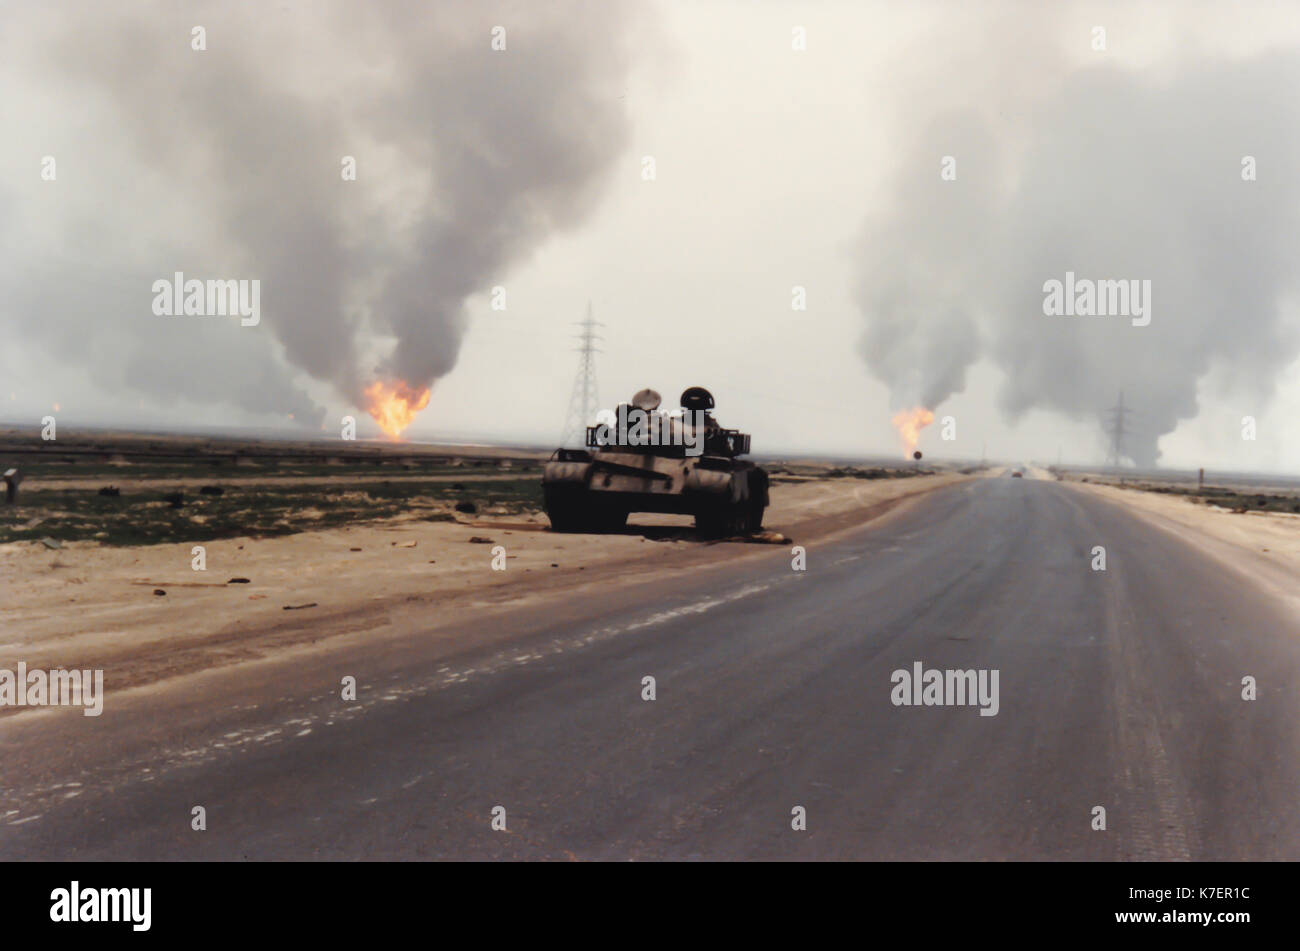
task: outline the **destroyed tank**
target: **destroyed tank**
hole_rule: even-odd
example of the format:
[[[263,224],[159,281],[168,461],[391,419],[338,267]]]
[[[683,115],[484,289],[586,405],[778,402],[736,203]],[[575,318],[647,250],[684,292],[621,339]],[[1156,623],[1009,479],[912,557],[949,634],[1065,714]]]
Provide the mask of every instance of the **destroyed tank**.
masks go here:
[[[544,505],[554,531],[600,533],[620,530],[632,512],[653,512],[691,515],[701,536],[715,538],[758,532],[768,503],[768,475],[762,467],[738,458],[750,452],[750,435],[720,427],[712,416],[714,397],[703,387],[690,387],[681,395],[681,412],[660,413],[660,396],[652,390],[642,390],[598,425],[586,428],[586,449],[557,449],[543,468]]]

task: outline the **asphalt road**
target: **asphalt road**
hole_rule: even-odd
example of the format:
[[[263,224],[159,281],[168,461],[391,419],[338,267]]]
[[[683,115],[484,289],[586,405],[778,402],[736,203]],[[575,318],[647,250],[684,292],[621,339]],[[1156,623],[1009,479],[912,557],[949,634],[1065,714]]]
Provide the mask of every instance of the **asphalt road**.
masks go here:
[[[7,859],[541,858],[556,859],[1297,859],[1300,850],[1300,624],[1240,576],[1111,504],[1054,482],[986,478],[938,490],[908,509],[807,551],[807,571],[793,571],[786,549],[701,573],[671,589],[596,591],[562,611],[504,616],[517,635],[505,646],[446,658],[446,637],[411,637],[212,674],[109,700],[98,720],[61,710],[0,720],[0,857]],[[998,715],[981,717],[977,706],[894,706],[891,673],[919,661],[927,667],[999,671]],[[342,702],[338,685],[345,674],[358,677],[358,701]],[[1241,679],[1258,678],[1258,700],[1243,701]],[[1106,546],[1107,571],[1091,570],[1094,545]],[[205,808],[207,831],[191,830],[192,807]],[[490,828],[495,806],[505,809],[506,832]],[[791,829],[794,807],[806,810],[806,831]],[[656,678],[656,700],[641,699],[646,676]],[[1106,830],[1093,830],[1095,806],[1106,809]]]

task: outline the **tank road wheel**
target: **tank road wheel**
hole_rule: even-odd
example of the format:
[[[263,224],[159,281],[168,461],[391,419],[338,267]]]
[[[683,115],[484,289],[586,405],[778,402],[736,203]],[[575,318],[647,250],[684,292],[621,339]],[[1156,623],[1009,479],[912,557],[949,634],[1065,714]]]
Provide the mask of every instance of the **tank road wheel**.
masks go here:
[[[575,491],[571,488],[546,486],[544,490],[544,507],[552,526],[552,530],[561,533],[574,533],[588,531],[588,514],[584,506],[584,493],[580,490]]]
[[[761,483],[743,470],[732,475],[729,492],[712,503],[710,507],[696,515],[696,528],[701,537],[713,539],[746,535],[751,529],[751,525],[761,524],[762,510],[766,502],[766,482]]]
[[[629,513],[627,509],[600,498],[580,487],[568,486],[549,486],[544,488],[544,506],[554,531],[562,533],[608,533],[620,531],[626,524]]]
[[[735,512],[732,513],[732,535],[749,535],[749,524],[750,512],[753,507],[747,499],[735,507]]]
[[[695,525],[697,532],[702,538],[711,539],[721,538],[726,534],[727,522],[725,510],[713,509],[699,512],[695,516]]]
[[[630,512],[624,508],[611,508],[603,514],[601,521],[603,531],[612,532],[618,532],[625,528]]]
[[[696,514],[695,523],[698,534],[703,538],[717,539],[730,537],[744,533],[747,519],[745,503],[718,502],[716,507]]]
[[[757,468],[750,471],[748,482],[749,491],[748,508],[746,514],[745,527],[746,533],[757,533],[761,531],[764,512],[769,502],[769,477],[765,470]]]

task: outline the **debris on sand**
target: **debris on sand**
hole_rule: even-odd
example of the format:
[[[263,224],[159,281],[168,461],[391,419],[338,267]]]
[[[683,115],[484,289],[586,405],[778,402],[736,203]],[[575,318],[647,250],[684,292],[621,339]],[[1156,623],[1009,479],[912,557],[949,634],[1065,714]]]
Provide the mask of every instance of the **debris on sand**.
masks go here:
[[[56,550],[62,548],[62,544],[60,541],[47,536],[40,539],[41,544],[49,549]]]
[[[108,486],[98,489],[98,496],[109,497],[116,497],[120,496],[120,489],[115,486]]]
[[[298,605],[287,605],[283,606],[283,610],[297,610],[310,608],[318,606],[317,601]]]
[[[165,596],[167,592],[162,589],[154,589],[152,593],[156,596]]]
[[[456,511],[468,514],[475,514],[477,511],[477,507],[473,502],[465,501],[458,501],[454,507]]]
[[[164,496],[163,501],[168,502],[172,508],[178,509],[181,508],[184,502],[184,496],[182,492],[176,492]]]
[[[242,577],[233,577],[227,581],[227,584],[246,584],[251,583],[249,578]]]
[[[6,470],[2,476],[6,489],[6,503],[11,505],[16,504],[16,496],[17,490],[23,479],[23,474],[15,467]]]
[[[200,488],[200,494],[206,495],[221,496],[224,492],[224,487],[213,485],[205,485]]]
[[[392,547],[414,548],[417,546],[417,542],[413,540],[406,542],[391,542]]]
[[[351,547],[349,550],[352,552],[359,552],[363,550],[361,547]]]
[[[773,544],[787,544],[792,541],[789,537],[774,531],[761,531],[755,533],[722,537],[708,540],[707,544],[730,543]]]
[[[469,543],[482,544],[493,544],[493,539],[483,536],[471,536],[468,540]]]
[[[138,579],[130,581],[130,584],[147,586],[152,585],[164,585],[169,588],[174,587],[194,588],[213,587],[225,587],[228,583],[216,581],[195,581],[177,582],[173,581],[157,582],[150,579]]]

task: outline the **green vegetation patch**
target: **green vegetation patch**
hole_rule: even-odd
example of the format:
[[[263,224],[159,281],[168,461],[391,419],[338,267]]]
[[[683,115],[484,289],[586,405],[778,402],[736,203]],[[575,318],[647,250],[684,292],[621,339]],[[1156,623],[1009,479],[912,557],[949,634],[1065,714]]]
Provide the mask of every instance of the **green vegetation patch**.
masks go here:
[[[373,479],[326,486],[223,486],[221,495],[200,494],[191,487],[177,492],[163,489],[133,491],[128,481],[120,482],[120,496],[103,496],[97,489],[36,491],[25,484],[15,506],[0,505],[0,542],[52,538],[62,540],[93,540],[107,545],[126,546],[209,540],[245,536],[268,537],[410,515],[434,521],[452,520],[455,503],[470,503],[480,515],[493,510],[498,513],[515,514],[540,510],[542,499],[540,481],[535,475],[516,479],[445,482],[388,482]]]

